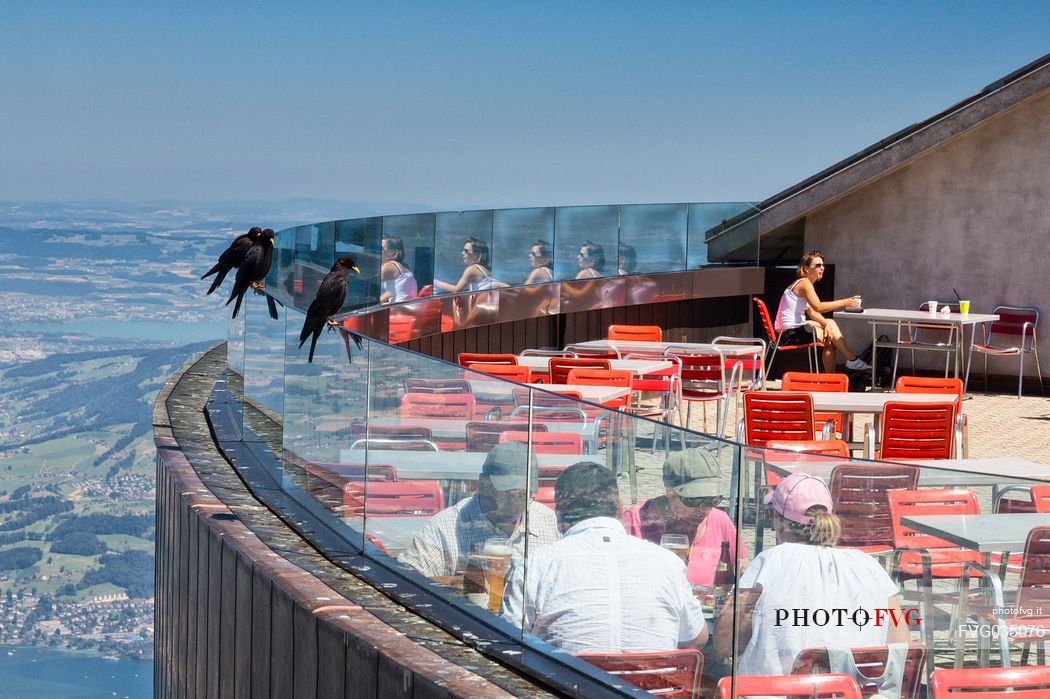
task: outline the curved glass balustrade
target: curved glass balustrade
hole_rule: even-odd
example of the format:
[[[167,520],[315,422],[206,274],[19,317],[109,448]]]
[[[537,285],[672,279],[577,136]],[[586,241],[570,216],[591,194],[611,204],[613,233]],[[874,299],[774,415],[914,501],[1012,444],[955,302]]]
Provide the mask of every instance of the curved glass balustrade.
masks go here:
[[[392,295],[393,302],[410,301],[433,290],[436,295],[459,291],[547,282],[663,273],[723,265],[757,265],[757,243],[722,256],[708,254],[707,238],[729,220],[735,229],[757,230],[758,214],[752,203],[710,203],[650,204],[507,209],[398,215],[344,220],[299,226],[278,233],[274,263],[266,282],[268,291],[287,306],[307,308],[318,283],[339,255],[352,255],[362,272],[352,279],[343,312],[380,304],[383,291],[382,266],[397,257],[396,272],[390,271],[391,277],[410,273],[415,280]],[[472,273],[477,277],[490,276],[493,282],[460,282],[466,269],[478,264],[485,268]],[[396,239],[397,255],[383,256],[382,238]]]
[[[676,649],[693,643],[703,658],[696,680],[703,696],[711,696],[716,683],[738,675],[777,675],[828,669],[823,646],[877,647],[896,640],[914,644],[903,656],[906,683],[924,684],[927,664],[976,663],[990,655],[1018,663],[1024,637],[1009,633],[1010,607],[1035,607],[1040,598],[1017,596],[1017,575],[1033,520],[1001,520],[966,531],[957,515],[994,512],[1000,488],[1033,481],[962,463],[949,470],[930,463],[907,466],[748,447],[604,406],[618,399],[610,393],[585,402],[538,384],[520,385],[367,338],[359,351],[341,331],[323,334],[312,365],[297,345],[303,314],[290,306],[273,322],[260,298],[251,297],[243,320],[230,325],[230,401],[241,401],[233,387],[243,383],[243,442],[263,444],[276,455],[272,475],[283,491],[389,576],[385,591],[461,636],[465,631],[447,620],[452,611],[477,621],[468,638],[477,648],[569,688],[578,676],[605,683],[610,693],[637,694],[626,678],[597,670],[624,661],[618,653],[649,651],[662,667],[702,657]],[[763,501],[785,477],[801,471],[827,484],[842,528],[837,549],[791,542],[810,533],[787,523]],[[559,479],[570,466],[593,462],[612,478]],[[936,504],[918,508],[905,496],[889,508],[890,490],[940,497]],[[512,225],[530,231],[543,220],[524,215]],[[609,212],[589,212],[574,219],[598,225]],[[417,585],[440,600],[418,607]],[[371,222],[363,227],[377,236],[381,227]],[[930,519],[930,506],[949,517]],[[294,237],[307,248],[311,237]]]

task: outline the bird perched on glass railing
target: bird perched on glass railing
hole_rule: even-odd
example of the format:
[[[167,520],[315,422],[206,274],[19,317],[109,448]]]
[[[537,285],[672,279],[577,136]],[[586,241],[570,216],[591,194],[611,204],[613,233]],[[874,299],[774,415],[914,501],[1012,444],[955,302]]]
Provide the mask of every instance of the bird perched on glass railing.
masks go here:
[[[339,325],[330,318],[342,308],[348,288],[350,272],[361,273],[352,257],[344,256],[337,259],[330,272],[324,277],[308,310],[300,336],[299,349],[312,336],[308,362],[312,362],[316,345],[322,331],[327,326],[331,329]],[[355,333],[349,333],[359,350],[363,347],[360,339]]]
[[[268,273],[272,263],[274,240],[274,233],[272,229],[266,229],[256,238],[252,239],[251,244],[239,265],[233,289],[226,303],[228,306],[236,297],[236,302],[232,316],[236,318],[244,296],[250,286],[258,294],[266,293],[263,281]],[[271,318],[277,319],[278,315],[272,298],[267,294],[267,301]]]
[[[263,230],[259,227],[252,227],[247,233],[237,236],[227,249],[220,255],[216,264],[201,277],[202,280],[212,275],[217,274],[207,292],[208,295],[212,294],[222,283],[229,272],[233,269],[238,268],[243,261],[246,254],[256,240],[262,236]]]

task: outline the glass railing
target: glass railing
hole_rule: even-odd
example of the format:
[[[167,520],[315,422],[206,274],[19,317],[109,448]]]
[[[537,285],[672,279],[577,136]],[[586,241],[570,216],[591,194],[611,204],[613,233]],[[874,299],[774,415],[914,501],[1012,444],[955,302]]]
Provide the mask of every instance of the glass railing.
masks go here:
[[[725,253],[709,253],[707,238],[731,219],[734,229],[757,228],[758,212],[752,204],[736,202],[529,208],[430,213],[364,218],[305,225],[282,231],[277,235],[274,262],[266,281],[268,292],[282,302],[301,309],[308,306],[320,280],[341,254],[354,257],[362,273],[353,277],[342,311],[412,300],[431,291],[440,294],[530,284],[669,272],[723,265],[757,265],[757,241]]]
[[[748,447],[617,408],[625,393],[613,385],[578,388],[588,401],[564,392],[576,387],[515,383],[364,337],[360,350],[343,331],[322,334],[312,364],[297,339],[304,315],[290,306],[273,322],[260,297],[251,296],[240,330],[231,325],[230,386],[244,382],[243,439],[275,453],[271,474],[284,492],[395,581],[383,583],[387,592],[480,648],[524,669],[547,675],[536,662],[556,663],[567,687],[577,675],[626,695],[660,681],[696,682],[697,696],[713,696],[715,685],[742,676],[766,676],[763,694],[786,695],[777,677],[850,668],[839,648],[851,649],[862,674],[890,664],[904,696],[918,696],[932,668],[1020,663],[1022,651],[1050,632],[1050,597],[1037,582],[1050,547],[1050,515],[988,515],[1001,508],[997,498],[1007,485],[1033,485],[1030,472],[992,473],[978,461],[904,465]],[[468,633],[446,620],[453,611],[478,622]],[[811,505],[825,505],[836,517],[812,516]],[[418,605],[417,589],[424,589],[439,602]]]

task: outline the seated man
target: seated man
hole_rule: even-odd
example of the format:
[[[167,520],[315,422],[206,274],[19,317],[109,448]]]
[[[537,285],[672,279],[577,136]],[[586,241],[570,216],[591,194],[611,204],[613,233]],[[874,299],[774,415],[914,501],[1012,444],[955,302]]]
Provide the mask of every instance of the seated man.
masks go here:
[[[663,651],[686,647],[702,647],[707,638],[707,626],[698,600],[693,596],[683,561],[673,553],[647,541],[627,534],[618,517],[619,495],[615,476],[607,468],[592,462],[580,462],[566,469],[555,483],[555,503],[562,539],[538,550],[530,550],[525,565],[514,564],[503,601],[503,617],[516,625],[524,622],[524,630],[569,653]]]
[[[526,489],[527,474],[531,473],[530,483],[533,493],[538,486],[538,470],[534,455],[529,463],[526,445],[519,442],[509,442],[492,448],[484,463],[477,490],[473,496],[463,500],[432,517],[398,559],[426,576],[441,582],[460,582],[470,554],[481,547],[488,538],[497,537],[507,538],[516,558],[523,556],[526,539],[523,524],[525,507],[528,502],[528,544],[530,550],[557,540],[559,536],[555,515],[548,507],[533,501]]]

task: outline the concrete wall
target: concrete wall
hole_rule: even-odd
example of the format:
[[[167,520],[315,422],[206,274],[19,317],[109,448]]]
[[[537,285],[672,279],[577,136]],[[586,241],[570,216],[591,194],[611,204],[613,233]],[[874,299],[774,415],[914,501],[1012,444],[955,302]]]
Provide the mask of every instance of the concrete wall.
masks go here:
[[[809,214],[806,221],[806,249],[820,248],[837,267],[836,294],[862,293],[866,307],[915,308],[926,299],[950,300],[953,286],[972,301],[972,312],[989,312],[997,305],[1033,305],[1050,314],[1050,92],[1044,92],[912,160],[908,164]],[[860,348],[866,344],[867,327],[838,315],[852,347]],[[1016,359],[990,359],[990,372],[1016,375]],[[1037,337],[1044,348],[1050,347],[1050,319],[1044,318]],[[1035,375],[1035,365],[1026,359],[1026,375]],[[932,367],[938,361],[931,356],[919,366]]]

